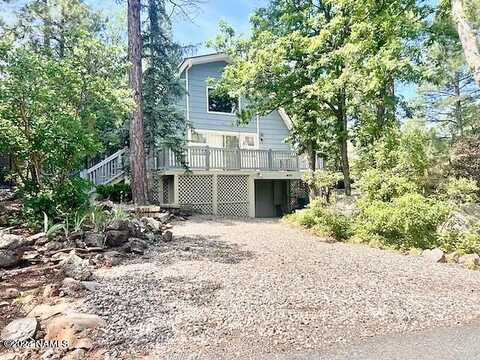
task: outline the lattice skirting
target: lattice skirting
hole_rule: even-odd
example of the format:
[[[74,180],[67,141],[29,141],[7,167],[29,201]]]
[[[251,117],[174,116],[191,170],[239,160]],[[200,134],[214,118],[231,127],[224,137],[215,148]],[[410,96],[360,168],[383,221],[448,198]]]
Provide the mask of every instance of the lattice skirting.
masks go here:
[[[248,217],[249,200],[248,176],[240,175],[219,175],[217,179],[218,199],[218,215],[228,216]]]
[[[179,175],[178,194],[179,204],[190,207],[191,209],[203,214],[213,214],[213,175]]]

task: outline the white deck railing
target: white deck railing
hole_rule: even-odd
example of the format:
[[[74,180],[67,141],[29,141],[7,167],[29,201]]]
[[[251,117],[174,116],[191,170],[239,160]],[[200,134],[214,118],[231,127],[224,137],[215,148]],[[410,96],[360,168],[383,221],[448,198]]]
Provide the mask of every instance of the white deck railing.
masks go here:
[[[125,173],[124,162],[124,158],[126,153],[126,149],[122,149],[111,155],[105,159],[98,163],[92,167],[81,172],[81,177],[91,181],[95,185],[101,185],[110,183],[122,177]]]
[[[183,159],[179,159],[171,149],[164,149],[156,151],[150,154],[148,163],[150,169],[155,170],[178,169],[183,167],[181,160],[184,160],[189,169],[196,170],[248,170],[271,171],[300,171],[308,169],[308,164],[305,156],[298,156],[295,152],[291,151],[261,150],[235,149],[216,148],[205,146],[187,146]]]

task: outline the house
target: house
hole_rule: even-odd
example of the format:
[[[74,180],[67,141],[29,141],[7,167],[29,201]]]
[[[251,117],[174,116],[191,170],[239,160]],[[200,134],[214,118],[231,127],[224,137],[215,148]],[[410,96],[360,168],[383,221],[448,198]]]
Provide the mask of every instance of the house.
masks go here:
[[[149,195],[151,203],[187,206],[201,213],[225,216],[258,217],[277,217],[305,203],[308,196],[305,185],[301,180],[308,166],[305,156],[298,156],[284,140],[288,134],[291,121],[285,112],[281,110],[274,111],[266,116],[258,116],[246,125],[236,125],[236,111],[242,107],[242,99],[233,99],[227,94],[219,94],[211,88],[211,79],[219,78],[224,68],[230,61],[225,54],[212,54],[187,58],[179,65],[179,75],[185,85],[186,94],[179,105],[185,112],[185,117],[189,126],[187,133],[188,144],[185,155],[185,160],[190,171],[186,171],[171,149],[160,149],[149,155],[147,162],[149,187]],[[110,175],[121,173],[118,160],[113,154],[109,161],[114,164],[107,169]],[[95,170],[99,175],[90,173],[89,177],[96,183],[96,176],[103,176],[100,167]]]
[[[242,105],[242,99],[234,99],[225,94],[218,94],[213,91],[210,79],[219,78],[229,60],[228,56],[220,53],[187,58],[180,64],[179,75],[185,84],[186,94],[181,105],[185,110],[185,117],[190,126],[187,133],[188,139],[187,160],[191,173],[186,174],[171,152],[163,151],[156,156],[150,172],[151,199],[159,204],[170,203],[189,206],[204,213],[233,216],[268,217],[280,216],[306,196],[301,180],[304,172],[308,167],[304,157],[297,156],[284,141],[288,134],[291,123],[284,111],[274,111],[266,116],[254,118],[248,125],[237,126],[235,113]]]

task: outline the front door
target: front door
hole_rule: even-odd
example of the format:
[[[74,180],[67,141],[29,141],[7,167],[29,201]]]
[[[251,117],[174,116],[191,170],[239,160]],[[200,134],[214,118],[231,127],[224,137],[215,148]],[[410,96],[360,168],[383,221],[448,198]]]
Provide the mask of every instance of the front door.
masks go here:
[[[255,217],[262,218],[268,218],[275,217],[276,214],[274,204],[274,189],[272,180],[255,180]]]

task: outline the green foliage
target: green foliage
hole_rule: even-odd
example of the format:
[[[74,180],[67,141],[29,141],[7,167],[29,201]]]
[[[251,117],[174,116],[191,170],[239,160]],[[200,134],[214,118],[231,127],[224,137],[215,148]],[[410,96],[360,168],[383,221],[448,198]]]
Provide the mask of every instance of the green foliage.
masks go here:
[[[183,112],[177,105],[186,92],[177,74],[177,67],[181,60],[184,49],[180,45],[173,41],[171,29],[171,21],[170,14],[165,7],[165,2],[161,0],[148,0],[148,26],[144,32],[143,57],[146,61],[146,66],[143,79],[145,143],[149,148],[160,147],[169,147],[174,151],[178,159],[181,159],[185,145],[187,123]]]
[[[452,231],[441,234],[440,240],[442,249],[446,252],[450,252],[457,251],[461,254],[471,254],[473,253],[480,254],[480,223],[476,223],[464,231]]]
[[[433,247],[438,245],[439,241],[437,234],[437,228],[447,217],[450,209],[447,203],[437,200],[427,198],[420,194],[414,193],[408,193],[396,198],[390,202],[386,202],[377,200],[360,202],[359,206],[361,210],[360,214],[355,222],[355,235],[367,242],[375,238],[380,240],[383,244],[400,249],[420,248],[424,249]]]
[[[473,179],[478,183],[480,183],[480,137],[476,136],[474,137],[466,137],[458,140],[453,146],[451,153],[451,163],[454,174],[459,177],[464,177]]]
[[[307,172],[304,176],[304,181],[309,185],[310,191],[312,191],[315,196],[320,196],[326,203],[330,203],[332,194],[334,195],[337,183],[344,177],[340,173],[327,170],[316,170],[315,172],[311,171]]]
[[[20,194],[23,200],[24,210],[24,216],[33,224],[40,224],[43,220],[45,214],[51,221],[64,220],[73,217],[78,210],[88,206],[89,198],[88,194],[92,184],[85,180],[77,177],[72,177],[57,185],[51,184],[46,185],[40,190],[37,185],[32,184],[23,188]]]
[[[331,237],[340,241],[348,239],[351,235],[350,220],[344,215],[337,213],[333,210],[326,207],[324,203],[320,200],[315,200],[305,209],[286,216],[285,219],[288,222],[294,223],[312,230],[316,235],[324,237]]]
[[[125,183],[119,183],[115,184],[97,185],[96,190],[99,200],[103,200],[107,199],[117,203],[122,202],[127,202],[131,201],[132,197],[131,192],[130,185]]]
[[[403,176],[395,176],[388,172],[382,171],[378,169],[369,169],[364,172],[359,182],[360,191],[364,200],[373,201],[377,200],[378,201],[390,202],[395,198],[407,193],[415,192],[419,190],[419,186],[413,182],[410,178]]]
[[[480,190],[475,180],[464,178],[449,178],[445,186],[445,193],[447,198],[451,201],[460,204],[464,204],[473,203],[477,202],[479,198],[478,195]]]

